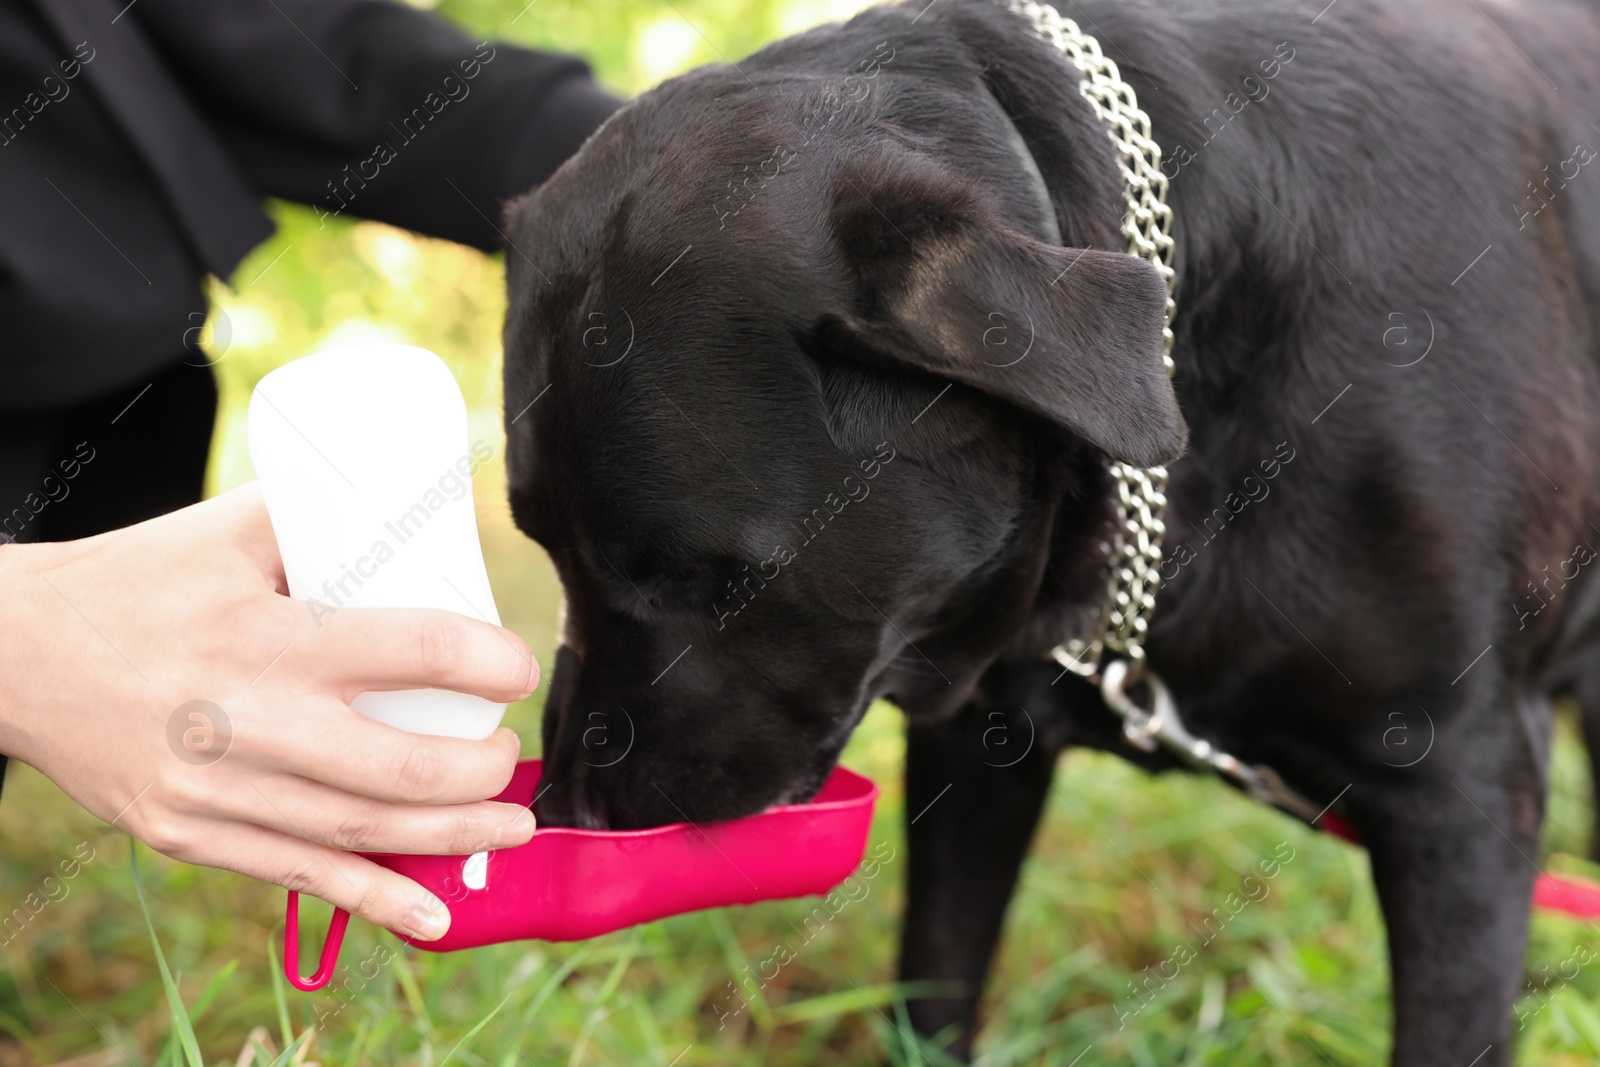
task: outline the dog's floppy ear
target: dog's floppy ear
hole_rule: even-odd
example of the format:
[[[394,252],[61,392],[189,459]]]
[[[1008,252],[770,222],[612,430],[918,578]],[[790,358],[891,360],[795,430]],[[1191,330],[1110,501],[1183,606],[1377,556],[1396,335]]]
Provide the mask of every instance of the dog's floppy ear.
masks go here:
[[[1050,246],[1007,226],[981,192],[946,175],[896,161],[867,176],[861,169],[841,171],[833,189],[831,223],[834,239],[859,284],[862,304],[830,324],[855,348],[971,386],[1066,427],[1114,459],[1145,467],[1174,461],[1184,447],[1187,431],[1162,362],[1162,320],[1167,292],[1153,265],[1124,253]]]

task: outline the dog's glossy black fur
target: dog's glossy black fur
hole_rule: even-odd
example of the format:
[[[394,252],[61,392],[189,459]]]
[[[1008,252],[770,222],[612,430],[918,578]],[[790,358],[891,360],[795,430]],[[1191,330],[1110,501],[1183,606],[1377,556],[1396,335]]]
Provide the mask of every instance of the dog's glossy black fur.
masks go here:
[[[1367,843],[1392,949],[1396,1064],[1506,1064],[1543,808],[1552,689],[1581,686],[1600,599],[1582,546],[1596,542],[1600,388],[1592,313],[1600,284],[1600,162],[1576,161],[1600,141],[1600,33],[1595,6],[1549,0],[1512,7],[1389,0],[1189,2],[1065,3],[1138,91],[1168,161],[1179,279],[1175,395],[1159,369],[1159,279],[1122,253],[1123,190],[1106,130],[1077,92],[1078,75],[1015,16],[984,0],[915,1],[779,42],[748,58],[672,80],[619,112],[565,168],[510,211],[506,394],[513,513],[551,553],[567,592],[566,625],[545,715],[545,822],[622,828],[735,816],[814,792],[871,698],[889,696],[909,714],[906,811],[926,813],[911,828],[903,977],[964,983],[970,995],[916,1002],[913,1021],[969,1049],[977,995],[1059,751],[1072,743],[1128,750],[1090,687],[1042,661],[1051,645],[1092,627],[1102,605],[1110,457],[1145,465],[1173,460],[1163,585],[1148,650],[1193,730],[1249,760],[1270,764],[1317,804],[1340,800]],[[1039,732],[1026,759],[1001,769],[973,742],[972,719],[1021,709]],[[1434,740],[1420,763],[1384,742],[1397,713]],[[595,750],[596,725],[626,757]]]

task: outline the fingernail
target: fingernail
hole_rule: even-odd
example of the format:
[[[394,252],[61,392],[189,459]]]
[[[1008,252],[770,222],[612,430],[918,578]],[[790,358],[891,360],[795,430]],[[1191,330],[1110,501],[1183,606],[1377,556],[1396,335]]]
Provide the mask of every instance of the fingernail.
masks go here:
[[[503,847],[524,844],[532,837],[537,825],[535,816],[531,810],[523,809],[500,826],[496,834],[496,847]]]
[[[424,903],[408,909],[403,920],[403,925],[409,933],[419,940],[434,941],[444,936],[450,926],[450,914],[443,901],[430,895]]]

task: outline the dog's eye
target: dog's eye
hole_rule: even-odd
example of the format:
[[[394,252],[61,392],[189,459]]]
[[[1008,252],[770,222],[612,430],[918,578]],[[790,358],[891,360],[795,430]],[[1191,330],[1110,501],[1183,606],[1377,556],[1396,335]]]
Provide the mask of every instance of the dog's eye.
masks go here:
[[[704,581],[715,577],[715,564],[709,558],[684,561],[675,561],[646,572],[649,579],[653,584],[672,586],[682,586]]]
[[[619,592],[625,598],[652,611],[673,613],[705,611],[717,596],[719,590],[735,577],[739,569],[737,561],[722,556],[704,556],[682,559],[666,559],[634,555],[623,572],[624,586]]]

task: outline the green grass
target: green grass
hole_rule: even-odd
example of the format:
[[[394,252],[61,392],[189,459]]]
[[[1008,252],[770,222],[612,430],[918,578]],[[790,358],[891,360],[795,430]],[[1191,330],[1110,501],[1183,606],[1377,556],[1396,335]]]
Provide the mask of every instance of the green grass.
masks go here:
[[[326,1065],[635,1064],[723,1065],[940,1063],[935,1049],[911,1049],[892,969],[904,866],[898,712],[879,705],[851,743],[845,762],[884,784],[872,840],[894,851],[866,891],[807,943],[794,931],[815,902],[780,902],[679,917],[574,945],[514,944],[442,956],[416,951],[356,921],[334,984],[317,995],[289,991],[278,970],[283,893],[231,875],[181,866],[141,850],[136,877],[127,839],[72,808],[37,773],[17,768],[0,811],[7,849],[0,901],[20,901],[85,840],[95,853],[9,945],[0,992],[0,1063],[46,1063],[115,1048],[98,1062],[178,1067],[235,1062],[254,1031],[254,1064],[266,1065],[298,1040],[308,1061]],[[985,1062],[996,1065],[1078,1064],[1373,1064],[1387,1048],[1387,985],[1381,929],[1363,852],[1294,825],[1209,781],[1177,775],[1151,779],[1109,757],[1079,752],[1065,759],[1035,855],[1027,864],[986,1011]],[[1574,981],[1523,997],[1523,1064],[1582,1064],[1600,1057],[1599,979],[1590,965]],[[1588,827],[1584,758],[1564,728],[1556,762],[1550,845],[1577,848]],[[1530,989],[1560,969],[1579,946],[1600,955],[1600,936],[1588,925],[1540,914],[1529,956]],[[763,990],[739,1013],[728,989],[782,942],[795,956]],[[1226,924],[1201,925],[1266,857],[1290,853],[1274,878],[1256,882]],[[1136,990],[1183,943],[1194,951],[1171,981]],[[308,903],[303,958],[315,952],[329,909]],[[135,890],[142,878],[150,925]],[[189,1025],[203,1059],[191,1059]]]
[[[315,1063],[329,1067],[658,1065],[735,1067],[940,1062],[937,1050],[912,1046],[893,969],[904,872],[900,775],[904,743],[897,711],[875,707],[843,758],[884,787],[872,839],[895,851],[867,892],[803,945],[794,928],[815,902],[780,902],[679,917],[574,945],[520,943],[449,955],[422,953],[355,921],[334,984],[317,995],[291,991],[279,973],[284,893],[233,875],[174,864],[141,848],[136,877],[128,839],[77,809],[35,771],[14,765],[0,807],[0,916],[22,907],[27,923],[0,936],[0,1066],[73,1062],[76,1066]],[[1035,853],[1026,866],[985,1010],[984,1062],[993,1065],[1365,1065],[1383,1062],[1388,1042],[1387,974],[1380,922],[1363,852],[1305,830],[1209,781],[1178,775],[1153,780],[1111,758],[1078,752],[1064,759]],[[224,397],[210,480],[221,490],[251,477],[243,444],[243,404],[262,373],[327,343],[378,334],[438,350],[455,368],[473,411],[473,433],[499,445],[498,381],[501,266],[497,259],[371,223],[342,221],[319,230],[308,211],[279,205],[280,235],[241,267],[231,291],[218,288],[212,347]],[[587,52],[612,86],[632,92],[685,65],[742,54],[769,37],[857,7],[855,0],[627,0],[540,0],[519,17],[526,0],[459,0],[441,8],[476,32]],[[1580,948],[1600,955],[1600,938],[1591,926],[1541,914],[1533,924],[1520,1063],[1561,1066],[1600,1059],[1600,967],[1588,964],[1568,983],[1541,984]],[[475,491],[500,611],[549,663],[560,593],[547,559],[509,523],[501,467],[482,470]],[[1592,819],[1585,758],[1564,724],[1556,750],[1546,851],[1583,849]],[[1280,846],[1294,857],[1204,946],[1194,930]],[[783,943],[796,957],[735,1016],[729,986]],[[513,708],[508,719],[533,751],[541,694]],[[330,912],[308,901],[302,959],[314,957]],[[1171,981],[1136,988],[1184,943],[1194,950]]]
[[[233,1062],[258,1026],[256,1064],[298,1039],[321,1064],[776,1064],[918,1062],[899,1024],[892,966],[903,866],[897,712],[880,705],[857,734],[845,760],[885,785],[872,838],[894,850],[869,888],[806,944],[793,931],[813,903],[783,902],[684,916],[575,945],[514,944],[448,956],[415,952],[385,933],[354,923],[334,985],[313,996],[287,990],[277,969],[283,893],[234,876],[177,865],[142,852],[140,865],[150,920],[141,909],[126,839],[72,808],[39,775],[19,767],[0,806],[0,829],[9,843],[0,900],[22,901],[64,857],[94,853],[8,947],[0,997],[3,1062],[48,1063],[112,1046],[119,1053],[102,1061],[194,1066],[183,1021],[190,1019],[205,1063]],[[1376,1063],[1387,1045],[1386,979],[1380,926],[1362,852],[1296,826],[1209,781],[1174,775],[1153,780],[1109,757],[1080,753],[1067,757],[1035,855],[1027,865],[987,1008],[986,1062],[997,1065],[1082,1063],[1189,1064]],[[1600,1054],[1600,1028],[1592,1003],[1600,978],[1584,970],[1547,999],[1525,996],[1522,1063],[1587,1063]],[[1583,757],[1564,730],[1557,757],[1551,844],[1575,848],[1588,823]],[[1537,984],[1581,946],[1600,953],[1594,929],[1562,918],[1537,916],[1528,979]],[[1264,858],[1294,854],[1205,945],[1195,930]],[[781,942],[794,946],[795,958],[736,1016],[728,988]],[[1184,942],[1195,951],[1172,981],[1140,994],[1132,988]],[[313,954],[329,911],[311,904],[302,955]]]

